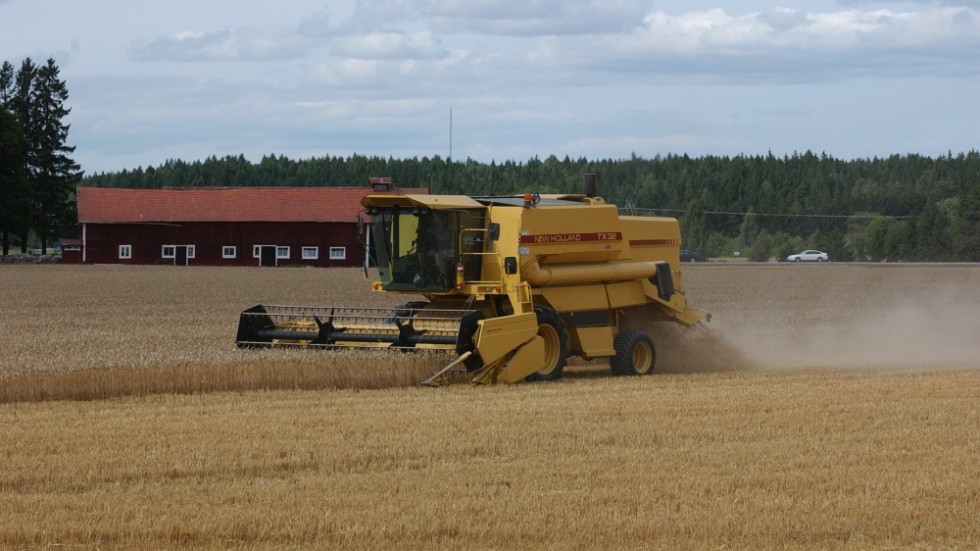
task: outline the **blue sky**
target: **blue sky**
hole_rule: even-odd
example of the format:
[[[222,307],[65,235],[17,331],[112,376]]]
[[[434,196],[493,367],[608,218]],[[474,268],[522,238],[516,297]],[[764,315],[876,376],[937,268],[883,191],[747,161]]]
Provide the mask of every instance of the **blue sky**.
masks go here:
[[[910,153],[934,156],[980,149],[980,0],[870,2],[859,0],[783,2],[760,1],[536,0],[383,0],[258,2],[253,0],[133,1],[0,0],[0,57],[18,66],[25,57],[56,60],[70,91],[69,144],[77,147],[74,157],[88,174],[158,165],[167,160],[243,154],[255,162],[265,153],[300,158],[328,155],[439,156],[482,161],[557,157],[619,158],[673,154],[706,155],[790,154],[810,150],[848,159]]]

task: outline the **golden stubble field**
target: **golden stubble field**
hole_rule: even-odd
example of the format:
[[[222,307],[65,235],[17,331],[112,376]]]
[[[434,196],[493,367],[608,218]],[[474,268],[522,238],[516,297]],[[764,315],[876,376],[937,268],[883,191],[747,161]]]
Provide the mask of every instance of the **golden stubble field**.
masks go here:
[[[0,548],[127,549],[469,548],[488,549],[978,549],[980,541],[980,267],[828,265],[692,266],[685,269],[689,300],[714,314],[710,331],[662,335],[658,343],[662,373],[645,378],[613,378],[604,365],[577,364],[563,382],[496,387],[417,388],[413,383],[443,360],[429,355],[238,351],[232,342],[239,310],[256,303],[388,305],[400,299],[371,295],[355,270],[128,267],[1,266],[0,365]]]

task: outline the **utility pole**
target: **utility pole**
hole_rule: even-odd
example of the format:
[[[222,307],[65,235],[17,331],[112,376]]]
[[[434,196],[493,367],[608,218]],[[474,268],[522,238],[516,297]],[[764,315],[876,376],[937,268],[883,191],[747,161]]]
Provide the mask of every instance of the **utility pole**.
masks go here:
[[[451,161],[453,152],[452,153],[453,147],[453,111],[451,105],[449,116],[449,158]]]

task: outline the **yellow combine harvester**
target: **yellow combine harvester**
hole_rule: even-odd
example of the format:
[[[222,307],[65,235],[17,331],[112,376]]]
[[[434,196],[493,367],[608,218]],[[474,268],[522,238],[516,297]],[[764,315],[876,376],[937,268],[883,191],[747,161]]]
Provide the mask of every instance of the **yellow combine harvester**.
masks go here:
[[[285,345],[313,347],[390,347],[410,349],[444,349],[456,353],[456,360],[425,382],[434,384],[446,372],[462,364],[477,384],[558,379],[570,354],[586,359],[609,358],[613,373],[627,375],[653,373],[656,356],[654,342],[645,332],[621,330],[627,317],[657,318],[694,326],[709,316],[687,307],[679,261],[680,233],[676,218],[620,216],[617,208],[594,195],[595,177],[587,174],[584,194],[477,197],[446,195],[368,195],[361,201],[371,219],[369,241],[377,261],[379,280],[371,284],[374,291],[422,296],[427,300],[407,302],[392,309],[327,307],[255,306],[241,313],[236,343],[242,347]]]

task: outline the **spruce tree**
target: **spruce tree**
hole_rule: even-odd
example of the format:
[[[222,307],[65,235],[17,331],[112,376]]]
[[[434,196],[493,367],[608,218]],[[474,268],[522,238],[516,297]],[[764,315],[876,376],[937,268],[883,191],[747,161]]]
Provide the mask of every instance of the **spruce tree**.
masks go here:
[[[66,144],[70,126],[62,121],[71,111],[64,105],[69,96],[65,82],[59,78],[60,71],[52,58],[46,64],[37,70],[32,89],[30,111],[30,122],[27,132],[30,148],[28,158],[28,175],[34,207],[32,227],[41,241],[42,251],[46,249],[50,238],[72,227],[73,223],[70,200],[76,184],[81,180],[82,174],[79,165],[68,156],[76,149]]]
[[[26,104],[26,90],[24,99],[20,97],[17,75],[12,64],[5,60],[0,68],[0,247],[4,256],[10,253],[10,235],[20,236],[22,253],[27,251],[26,235],[29,231],[30,219],[30,197],[26,179],[27,145],[25,131],[18,115]]]
[[[26,159],[28,146],[22,129],[16,117],[0,105],[0,247],[4,256],[9,255],[10,245],[10,235],[19,233],[22,227],[28,226],[27,216],[30,201],[26,177]]]
[[[965,191],[960,202],[956,220],[954,224],[953,239],[958,261],[980,262],[980,181],[974,181]]]
[[[31,145],[29,135],[30,121],[31,91],[37,68],[29,57],[23,61],[19,70],[14,74],[11,65],[5,61],[0,75],[4,106],[17,120],[22,134],[28,146],[24,160],[24,175],[29,186],[30,176],[29,162]],[[33,202],[29,187],[26,187],[23,195],[18,195],[17,208],[9,222],[10,226],[10,233],[19,239],[21,252],[26,254],[28,250],[28,238],[30,231],[30,224],[33,217]]]

